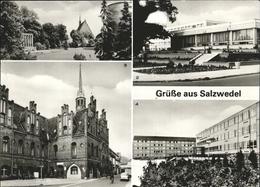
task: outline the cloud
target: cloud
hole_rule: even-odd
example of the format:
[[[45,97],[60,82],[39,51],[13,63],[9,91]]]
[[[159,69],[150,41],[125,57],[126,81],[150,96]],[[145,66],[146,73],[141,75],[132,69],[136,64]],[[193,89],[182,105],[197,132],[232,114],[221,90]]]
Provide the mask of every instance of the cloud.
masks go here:
[[[247,6],[243,6],[229,7],[229,9],[218,9],[212,10],[210,9],[203,11],[195,13],[191,12],[179,12],[176,17],[177,19],[175,23],[174,21],[174,25],[179,24],[184,24],[198,21],[209,20],[214,20],[232,22],[237,22],[245,20],[247,20],[255,18],[260,18],[259,12],[259,7],[253,7],[249,5]]]
[[[131,87],[132,83],[131,79],[127,79],[123,81],[119,81],[121,82],[117,83],[116,88],[115,88],[118,93],[123,94],[131,94]]]

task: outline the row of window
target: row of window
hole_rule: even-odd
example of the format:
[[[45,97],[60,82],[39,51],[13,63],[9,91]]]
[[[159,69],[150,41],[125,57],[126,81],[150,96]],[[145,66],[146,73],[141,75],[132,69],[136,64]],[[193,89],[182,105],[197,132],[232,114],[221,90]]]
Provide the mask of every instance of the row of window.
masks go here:
[[[204,137],[210,134],[212,134],[219,131],[227,129],[232,126],[239,123],[244,122],[250,119],[252,120],[256,115],[256,107],[251,107],[250,109],[246,110],[235,116],[229,119],[224,121],[224,122],[218,124],[205,131],[204,131],[198,136],[203,137]]]
[[[41,149],[39,145],[36,146],[34,142],[24,144],[24,141],[22,140],[17,141],[19,142],[13,141],[13,143],[11,146],[11,141],[9,137],[8,136],[4,136],[2,140],[2,152],[5,153],[11,153],[25,155],[25,154],[27,155],[41,157],[39,156],[44,157],[45,155],[44,149],[45,149],[44,145],[41,146]],[[13,149],[13,152],[12,151]]]
[[[257,148],[257,141],[255,140],[253,141],[246,141],[238,142],[227,144],[217,146],[208,148],[209,151],[224,151],[237,150],[241,148],[242,149]]]

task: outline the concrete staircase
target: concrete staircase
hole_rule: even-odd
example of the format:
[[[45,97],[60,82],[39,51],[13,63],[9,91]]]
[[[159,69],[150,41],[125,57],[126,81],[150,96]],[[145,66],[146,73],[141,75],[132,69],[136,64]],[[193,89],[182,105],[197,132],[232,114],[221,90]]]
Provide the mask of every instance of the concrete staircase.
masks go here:
[[[206,54],[208,53],[203,54],[198,58],[195,60],[195,64],[198,65],[202,65],[212,59],[218,55],[219,55],[220,52],[213,52],[209,54]]]

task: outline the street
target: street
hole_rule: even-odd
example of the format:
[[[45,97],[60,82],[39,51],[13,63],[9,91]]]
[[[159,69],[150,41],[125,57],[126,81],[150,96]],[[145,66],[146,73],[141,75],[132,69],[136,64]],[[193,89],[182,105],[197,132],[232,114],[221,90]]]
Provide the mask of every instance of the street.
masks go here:
[[[131,182],[129,181],[120,181],[120,180],[119,176],[115,176],[115,179],[113,184],[111,184],[109,177],[107,178],[103,178],[95,180],[89,181],[84,182],[79,184],[74,184],[59,186],[60,187],[104,187],[108,186],[115,187],[129,187],[131,186]]]
[[[115,176],[114,184],[111,184],[109,177],[107,178],[103,177],[103,178],[94,179],[90,179],[86,180],[82,179],[78,180],[74,179],[58,179],[52,178],[44,179],[40,179],[20,180],[12,180],[0,181],[0,187],[36,187],[40,186],[51,187],[103,187],[107,186],[116,187],[130,187],[131,185],[131,181],[120,181],[120,176],[119,175]]]

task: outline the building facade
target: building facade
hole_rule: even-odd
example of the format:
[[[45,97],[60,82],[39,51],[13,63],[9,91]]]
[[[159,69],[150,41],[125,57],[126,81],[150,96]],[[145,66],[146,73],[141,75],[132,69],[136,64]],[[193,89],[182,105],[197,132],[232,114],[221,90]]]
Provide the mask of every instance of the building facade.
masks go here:
[[[193,150],[196,144],[196,138],[186,137],[174,137],[152,136],[134,136],[133,145],[133,158],[136,159],[155,159],[162,158],[162,159],[173,156],[182,155],[193,155]]]
[[[248,49],[259,48],[260,40],[260,19],[252,19],[254,20],[243,21],[234,23],[230,22],[215,21],[205,20],[205,21],[188,24],[177,26],[170,26],[166,28],[172,35],[171,41],[168,40],[157,42],[158,44],[165,43],[165,48],[171,45],[171,49],[177,50],[181,49],[188,50],[194,49],[195,50],[202,50],[208,47],[215,49]],[[156,48],[153,45],[152,49]],[[157,48],[162,48],[158,46]]]
[[[110,161],[109,140],[109,130],[107,125],[106,112],[104,108],[99,115],[94,96],[91,96],[88,105],[86,105],[86,100],[82,86],[81,67],[80,65],[79,78],[79,89],[75,100],[76,104],[76,108],[75,112],[69,110],[69,106],[65,104],[61,107],[61,112],[57,116],[50,119],[45,118],[41,114],[37,112],[37,106],[35,102],[31,101],[28,107],[23,107],[9,100],[9,90],[4,86],[0,85],[0,137],[1,141],[0,146],[0,160],[1,178],[3,179],[12,177],[17,178],[33,178],[35,172],[44,177],[79,178],[94,178],[106,175],[110,172],[112,165]]]
[[[46,175],[48,168],[48,145],[47,132],[48,128],[47,123],[47,119],[39,114],[37,111],[37,105],[34,101],[30,101],[29,107],[23,107],[17,104],[13,101],[9,99],[9,90],[4,86],[0,85],[0,141],[1,139],[0,148],[0,161],[1,179],[10,176],[16,176],[20,178],[31,178],[37,170],[41,175],[40,170],[43,170]]]
[[[197,142],[197,146],[205,147],[206,154],[216,154],[237,153],[241,149],[243,153],[250,153],[251,149],[254,149],[257,154],[259,154],[260,133],[259,120],[259,102],[258,102],[231,116],[208,128],[197,134],[196,138]]]

